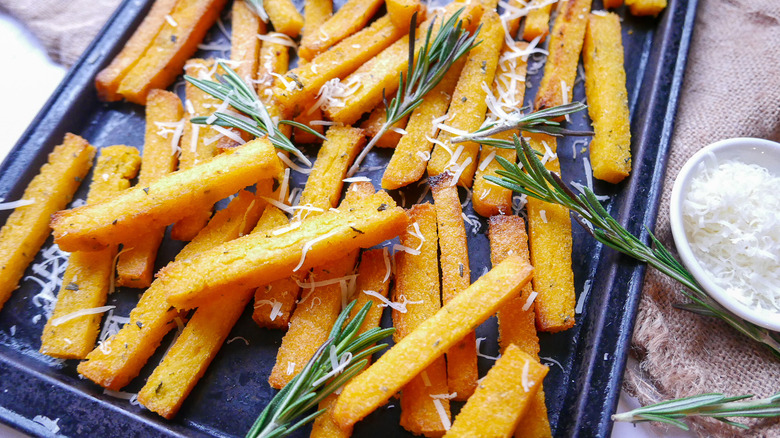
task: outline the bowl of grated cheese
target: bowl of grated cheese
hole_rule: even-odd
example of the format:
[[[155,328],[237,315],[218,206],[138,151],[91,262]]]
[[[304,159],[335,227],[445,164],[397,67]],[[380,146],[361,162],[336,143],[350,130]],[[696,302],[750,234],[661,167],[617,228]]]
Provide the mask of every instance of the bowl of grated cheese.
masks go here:
[[[734,138],[714,143],[700,150],[685,163],[675,181],[672,191],[670,205],[670,224],[676,248],[683,263],[699,283],[716,301],[741,318],[771,330],[780,331],[780,143],[754,138]]]

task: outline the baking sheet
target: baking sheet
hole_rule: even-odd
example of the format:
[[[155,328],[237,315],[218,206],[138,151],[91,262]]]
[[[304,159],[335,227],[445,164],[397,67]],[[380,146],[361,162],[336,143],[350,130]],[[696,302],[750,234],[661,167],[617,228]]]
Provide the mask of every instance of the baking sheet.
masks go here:
[[[250,307],[227,338],[243,337],[223,347],[173,422],[168,421],[124,399],[112,396],[76,373],[76,361],[58,361],[37,353],[45,318],[39,286],[34,280],[25,280],[0,312],[0,421],[36,436],[242,436],[275,392],[266,384],[283,333],[259,328],[251,321]],[[544,384],[554,436],[608,436],[613,426],[609,417],[616,406],[645,267],[598,244],[574,224],[574,268],[577,296],[582,308],[574,328],[559,334],[540,334],[542,361],[551,367]],[[647,237],[643,227],[654,224],[680,87],[695,15],[696,1],[672,0],[658,19],[632,17],[621,7],[632,132],[633,169],[631,178],[616,186],[595,182],[595,192],[610,196],[607,207],[631,231]],[[150,6],[151,0],[125,0],[47,103],[0,167],[0,197],[17,200],[52,148],[61,142],[65,132],[74,132],[100,148],[117,143],[143,147],[143,107],[127,103],[102,103],[97,98],[92,83],[95,75],[119,51]],[[400,411],[396,400],[392,400],[356,426],[354,436],[411,436],[398,425]],[[565,181],[585,182],[583,142],[574,137],[560,140],[558,150]],[[472,281],[488,269],[489,251],[486,222],[480,217],[478,229],[468,230]],[[377,188],[391,151],[376,148],[362,165]],[[106,304],[117,306],[112,314],[127,317],[141,291],[121,288]],[[491,357],[497,354],[495,318],[478,328],[477,337],[487,337],[480,352]],[[137,379],[123,391],[137,393],[172,338],[170,334]],[[158,258],[158,268],[171,260],[182,244],[167,238]],[[408,207],[424,192],[424,186],[415,185],[403,192]],[[532,101],[542,73],[530,74],[526,101]],[[216,25],[207,37],[207,42],[229,41]],[[585,113],[572,117],[573,129],[589,126]],[[573,91],[575,100],[584,100],[583,83],[578,81]],[[479,358],[481,376],[493,365],[491,359]],[[56,421],[58,431],[43,426],[40,416]],[[307,156],[316,157],[316,147],[303,147]],[[88,184],[84,184],[75,199],[84,199]],[[302,186],[303,176],[293,172],[294,183]],[[0,212],[0,223],[4,223],[9,212]],[[382,325],[389,326],[389,312],[385,313]],[[469,203],[463,212],[474,216]],[[307,428],[297,435],[309,435]],[[401,202],[399,193],[391,193]]]

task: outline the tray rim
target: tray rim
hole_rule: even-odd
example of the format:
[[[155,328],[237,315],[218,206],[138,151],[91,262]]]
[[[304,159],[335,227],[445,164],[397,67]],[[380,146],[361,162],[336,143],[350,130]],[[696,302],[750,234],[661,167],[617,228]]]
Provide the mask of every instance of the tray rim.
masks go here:
[[[659,205],[676,112],[695,19],[698,0],[671,0],[654,34],[653,45],[663,44],[654,63],[650,63],[641,82],[643,87],[652,82],[649,103],[636,106],[646,118],[637,127],[641,141],[652,141],[658,144],[645,198],[637,199],[637,184],[648,182],[635,177],[622,191],[630,195],[616,214],[619,221],[631,231],[640,234],[643,241],[650,240],[646,228],[653,230]],[[43,162],[42,150],[49,150],[67,131],[75,131],[80,125],[62,116],[86,100],[99,105],[92,83],[95,74],[119,50],[133,28],[152,4],[152,0],[123,0],[79,59],[72,67],[0,165],[0,175],[20,174],[36,166],[36,161]],[[611,414],[616,408],[642,288],[645,266],[632,262],[602,247],[598,258],[611,261],[606,268],[609,287],[604,299],[615,298],[620,279],[629,279],[629,288],[618,293],[625,298],[624,305],[611,315],[619,317],[621,336],[609,346],[616,359],[606,364],[594,360],[604,349],[592,348],[582,362],[588,362],[586,388],[576,394],[567,394],[566,403],[576,410],[573,422],[557,427],[556,436],[609,436],[612,428]],[[75,389],[64,382],[23,366],[24,358],[7,356],[0,349],[0,373],[12,371],[49,384],[55,384],[72,393],[76,400],[87,398],[102,408],[122,414],[125,410]],[[45,436],[36,428],[32,428],[0,409],[0,421],[36,436]],[[0,196],[18,192],[21,178],[0,177]],[[159,425],[149,422],[147,431],[181,436],[182,431],[160,430]],[[608,377],[605,387],[590,389],[594,376],[600,374]],[[640,202],[646,206],[640,220],[632,220],[631,211]],[[591,322],[607,323],[605,314],[590,316]],[[138,421],[136,416],[126,414],[127,420]],[[635,175],[646,169],[645,165],[633,171]],[[660,129],[652,129],[653,122],[660,122]],[[199,433],[190,428],[187,433]],[[599,409],[594,411],[594,401]]]

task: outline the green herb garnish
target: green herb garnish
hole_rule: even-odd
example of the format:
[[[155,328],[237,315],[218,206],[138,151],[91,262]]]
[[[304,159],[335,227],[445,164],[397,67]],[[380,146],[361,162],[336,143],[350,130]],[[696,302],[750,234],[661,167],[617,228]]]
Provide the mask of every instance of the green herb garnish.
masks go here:
[[[727,418],[741,417],[746,418],[763,418],[780,416],[780,392],[767,398],[747,401],[740,401],[754,396],[750,395],[727,397],[719,393],[710,393],[666,401],[642,407],[628,412],[612,415],[613,421],[618,421],[635,423],[652,421],[661,422],[672,425],[684,430],[689,430],[688,425],[677,419],[686,417],[697,416],[711,417],[730,425],[744,429],[749,429],[746,425],[728,420]]]
[[[373,328],[357,336],[372,303],[368,301],[350,322],[343,326],[357,300],[354,300],[343,310],[335,323],[328,340],[321,346],[299,374],[292,379],[271,401],[259,416],[246,436],[250,438],[261,437],[265,438],[286,436],[325,412],[325,409],[309,413],[322,400],[337,390],[366,366],[370,355],[385,348],[387,344],[373,345],[378,341],[392,334],[396,330],[392,328],[383,329]]]
[[[620,252],[652,266],[677,281],[688,289],[681,292],[693,302],[676,306],[682,309],[703,315],[719,318],[737,331],[766,346],[780,358],[780,342],[773,332],[744,320],[727,310],[708,295],[681,263],[677,261],[653,234],[647,230],[655,247],[651,248],[621,226],[604,208],[590,189],[584,187],[584,194],[575,195],[563,182],[558,175],[547,170],[524,139],[514,135],[514,142],[521,167],[499,156],[495,157],[504,169],[496,172],[502,177],[486,176],[487,180],[516,192],[551,203],[561,205],[576,213],[573,218],[598,241]]]
[[[377,142],[392,126],[419,106],[423,101],[425,95],[438,85],[453,64],[477,45],[476,38],[481,28],[480,26],[472,36],[464,29],[459,18],[463,10],[462,8],[441,25],[439,32],[431,42],[434,27],[436,23],[434,19],[428,28],[425,41],[418,54],[415,63],[415,40],[414,33],[417,26],[417,12],[412,17],[410,27],[411,31],[409,39],[409,60],[406,75],[399,73],[399,88],[397,94],[388,105],[385,98],[386,112],[386,120],[377,133],[361,152],[348,172],[348,176],[354,175],[357,171],[360,164]]]

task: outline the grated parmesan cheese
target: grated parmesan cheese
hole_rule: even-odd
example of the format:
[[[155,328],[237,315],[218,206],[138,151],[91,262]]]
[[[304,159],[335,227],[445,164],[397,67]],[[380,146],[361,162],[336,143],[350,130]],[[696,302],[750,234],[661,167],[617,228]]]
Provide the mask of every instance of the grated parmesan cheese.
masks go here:
[[[103,313],[107,311],[115,308],[117,306],[101,306],[103,307],[98,307],[86,309],[80,309],[76,311],[57,318],[51,320],[52,326],[57,326],[67,321],[83,316]]]
[[[0,211],[5,210],[15,209],[19,207],[30,205],[35,203],[35,199],[26,200],[22,199],[16,201],[2,202],[5,200],[2,198],[0,198]]]
[[[701,165],[698,173],[691,181],[689,190],[682,204],[684,228],[696,258],[718,286],[739,302],[762,313],[780,317],[780,214],[780,196],[778,192],[780,178],[761,166],[734,161],[723,161],[717,167]]]

